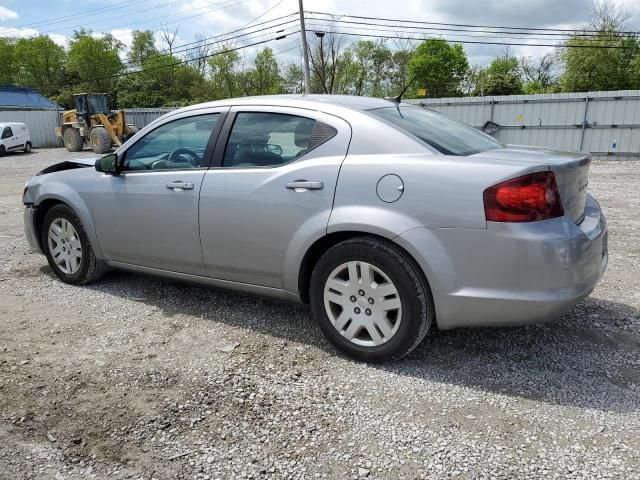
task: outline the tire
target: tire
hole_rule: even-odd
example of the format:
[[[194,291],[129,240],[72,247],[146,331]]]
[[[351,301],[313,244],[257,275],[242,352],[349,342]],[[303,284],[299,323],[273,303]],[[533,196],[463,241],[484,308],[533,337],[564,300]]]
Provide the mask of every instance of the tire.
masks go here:
[[[0,145],[0,157],[4,157],[6,154],[6,149],[4,145]]]
[[[128,126],[129,129],[129,133],[128,138],[130,138],[139,132],[140,129],[137,126],[131,125]]]
[[[70,152],[77,152],[82,150],[84,146],[84,140],[80,134],[79,130],[72,127],[67,127],[63,133],[63,141],[66,149]]]
[[[80,220],[72,209],[66,205],[59,204],[48,210],[45,216],[41,233],[42,246],[50,266],[58,278],[66,283],[77,285],[83,285],[100,279],[107,271],[106,263],[96,257]],[[53,233],[50,236],[50,229]],[[62,253],[61,249],[66,249]]]
[[[414,261],[393,244],[369,237],[359,237],[342,242],[332,247],[318,261],[312,273],[310,285],[310,301],[313,314],[326,337],[341,351],[356,360],[374,363],[400,359],[409,353],[423,340],[435,318],[435,311],[431,292]],[[358,277],[368,271],[373,282],[365,282],[352,286],[352,264]],[[337,286],[337,290],[329,290],[332,286]],[[361,321],[369,326],[358,325]],[[339,303],[332,302],[337,298]],[[341,324],[341,328],[333,325]]]
[[[27,142],[24,147],[24,153],[31,153],[32,149],[32,147],[31,142]]]
[[[103,127],[94,127],[90,133],[90,140],[92,148],[95,153],[102,154],[110,152],[112,148],[112,140],[107,130]]]

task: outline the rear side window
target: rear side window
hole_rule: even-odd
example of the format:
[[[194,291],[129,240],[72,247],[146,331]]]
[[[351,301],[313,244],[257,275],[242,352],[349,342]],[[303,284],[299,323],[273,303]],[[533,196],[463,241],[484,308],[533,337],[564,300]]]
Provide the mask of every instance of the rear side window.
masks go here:
[[[443,154],[465,156],[495,149],[502,148],[502,144],[485,134],[463,123],[433,111],[418,107],[406,106],[388,107],[369,110],[370,113],[391,123],[414,135]]]
[[[306,117],[286,114],[262,112],[240,112],[236,116],[226,147],[223,162],[223,167],[270,167],[284,164],[299,158],[309,151],[332,137],[337,133],[334,128]]]

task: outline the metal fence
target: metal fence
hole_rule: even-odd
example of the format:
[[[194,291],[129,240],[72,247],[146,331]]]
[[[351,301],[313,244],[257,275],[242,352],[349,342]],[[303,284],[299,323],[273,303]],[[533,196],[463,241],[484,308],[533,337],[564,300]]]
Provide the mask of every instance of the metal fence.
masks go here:
[[[61,145],[58,140],[55,134],[55,129],[58,125],[59,112],[52,110],[38,110],[16,109],[7,109],[3,107],[0,110],[0,123],[5,122],[20,122],[26,124],[31,134],[32,144],[34,148],[56,146]]]
[[[594,158],[607,159],[640,159],[640,90],[627,91],[524,95],[406,100],[454,117],[477,128],[482,128],[488,120],[499,125],[494,136],[504,143],[540,146],[568,150],[590,152]]]
[[[640,90],[629,91],[476,97],[405,100],[446,114],[479,128],[483,127],[488,120],[499,125],[495,135],[503,143],[541,146],[569,150],[591,152],[594,158],[625,159],[640,159]],[[62,142],[54,136],[61,112],[41,110],[4,109],[0,107],[0,121],[24,122],[30,128],[34,147],[60,146]],[[125,109],[128,122],[141,128],[173,109],[170,108]]]
[[[62,111],[48,110],[16,109],[0,107],[0,123],[5,122],[20,122],[26,124],[31,134],[33,148],[40,148],[62,146],[61,140],[55,136],[55,128],[59,125],[59,121]],[[155,108],[153,109],[126,109],[125,112],[127,122],[141,128],[145,126],[155,119],[172,110],[171,108]]]

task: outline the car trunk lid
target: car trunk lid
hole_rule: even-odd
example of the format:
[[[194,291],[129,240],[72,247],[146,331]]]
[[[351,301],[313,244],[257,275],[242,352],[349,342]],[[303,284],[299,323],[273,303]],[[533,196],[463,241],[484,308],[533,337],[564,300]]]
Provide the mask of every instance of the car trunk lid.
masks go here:
[[[513,161],[529,166],[538,165],[548,167],[555,175],[565,215],[577,224],[583,220],[587,196],[588,178],[591,160],[591,155],[577,152],[565,152],[551,149],[523,146],[509,145],[504,148],[485,152],[477,155],[503,160]]]

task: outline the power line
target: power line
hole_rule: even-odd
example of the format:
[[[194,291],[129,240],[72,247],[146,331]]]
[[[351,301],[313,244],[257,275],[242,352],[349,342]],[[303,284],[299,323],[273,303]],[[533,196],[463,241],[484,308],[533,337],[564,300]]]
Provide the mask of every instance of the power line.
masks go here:
[[[234,48],[230,48],[213,53],[204,55],[187,60],[178,60],[174,62],[144,69],[145,70],[123,72],[102,77],[91,78],[91,81],[96,81],[107,80],[124,77],[137,74],[144,71],[145,73],[183,65],[200,60],[248,48],[255,46],[264,44],[282,39],[287,36],[299,33],[299,30],[297,30],[276,38],[267,39],[239,46]],[[56,87],[60,85],[41,85],[33,86],[37,88]],[[62,86],[71,86],[69,83]]]
[[[344,26],[340,24],[340,28],[361,31],[394,32],[410,35],[421,33],[431,35],[437,35],[451,37],[479,38],[484,39],[502,38],[506,39],[529,40],[541,40],[545,41],[551,39],[538,37],[519,37],[491,35],[475,35],[467,33],[448,33],[444,34],[430,31],[432,29],[427,29],[416,31],[418,32],[401,30],[399,26],[375,24],[365,24],[374,27],[385,27],[383,28],[369,28],[362,26]],[[336,24],[332,22],[331,24],[310,24],[310,27],[317,27],[321,28],[334,26]],[[571,39],[568,37],[557,39],[558,40],[563,41]],[[311,21],[319,21],[319,19],[311,19]],[[452,42],[456,42],[458,40],[451,40]]]
[[[130,17],[137,14],[148,11],[166,7],[178,3],[185,1],[183,0],[170,0],[156,5],[131,12],[122,15],[118,15],[114,17],[111,17],[106,20],[99,20],[91,22],[87,22],[86,24],[79,24],[59,27],[44,31],[38,33],[42,35],[50,33],[60,33],[60,32],[78,28],[83,29],[88,25],[94,25],[112,21],[112,20],[120,18]]]
[[[536,27],[502,26],[481,25],[467,24],[461,24],[423,21],[400,19],[361,16],[353,15],[341,15],[324,12],[308,11],[305,13],[314,14],[318,14],[333,17],[341,17],[361,19],[406,23],[449,26],[456,27],[481,28],[500,29],[523,30],[548,31],[559,32],[557,31],[580,33],[603,33],[597,30],[575,29],[560,29]],[[619,34],[638,35],[640,32],[636,31],[620,31]]]
[[[508,35],[517,35],[528,36],[533,35],[556,36],[566,37],[569,36],[575,37],[598,38],[598,34],[592,34],[580,33],[576,34],[553,32],[535,32],[513,31],[481,30],[458,28],[434,27],[426,27],[407,25],[373,23],[369,21],[353,21],[338,19],[324,19],[311,17],[310,20],[315,20],[336,23],[362,25],[369,26],[400,27],[404,29],[413,29],[417,30],[466,32],[471,33],[479,33],[496,34],[501,36]],[[631,38],[631,36],[619,37],[622,38]],[[550,40],[545,38],[538,38],[542,40]],[[513,38],[520,38],[518,37],[510,37]],[[616,36],[616,34],[611,35]]]
[[[223,33],[191,42],[185,43],[176,46],[176,49],[180,49],[189,45],[193,45],[193,47],[185,49],[183,51],[194,50],[204,45],[203,42],[208,42],[212,40],[219,39],[226,41],[228,35],[246,30],[248,28],[253,28],[273,22],[295,15],[295,12],[281,17],[277,17],[273,19],[258,23],[250,27],[244,26],[231,31]],[[166,53],[170,51],[166,48],[158,51],[158,53]],[[296,19],[280,24],[292,23]],[[275,28],[277,25],[273,25]],[[266,28],[272,28],[271,26]]]
[[[295,19],[284,22],[256,30],[239,34],[235,36],[229,37],[229,34],[243,30],[241,29],[223,34],[210,38],[219,38],[219,40],[204,43],[200,42],[196,46],[180,50],[175,50],[171,52],[171,55],[188,52],[199,48],[210,47],[214,45],[227,42],[250,35],[258,34],[258,36],[262,36],[270,34],[275,34],[284,33],[285,31],[291,24],[296,22]],[[122,62],[126,66],[141,66],[138,62]],[[287,26],[279,31],[268,31],[281,26]],[[264,32],[266,33],[259,33]]]
[[[65,23],[66,19],[74,17],[79,18],[96,15],[96,14],[119,9],[126,5],[128,7],[135,4],[142,3],[147,0],[125,0],[115,5],[93,9],[58,17],[54,17],[47,20],[14,26],[12,30],[8,30],[6,33],[18,32],[20,29],[39,27],[59,23]]]
[[[546,44],[530,43],[508,42],[483,41],[461,40],[454,40],[450,43],[474,44],[510,46],[548,47],[553,48],[580,48],[603,49],[624,49],[625,47],[613,45],[586,45],[582,44],[578,45],[573,44],[569,45],[555,44]],[[351,36],[370,37],[375,38],[414,41],[421,41],[437,39],[433,37],[421,37],[421,38],[384,35],[338,31],[332,31],[331,33],[342,35]],[[440,39],[443,41],[448,41],[445,39]]]

